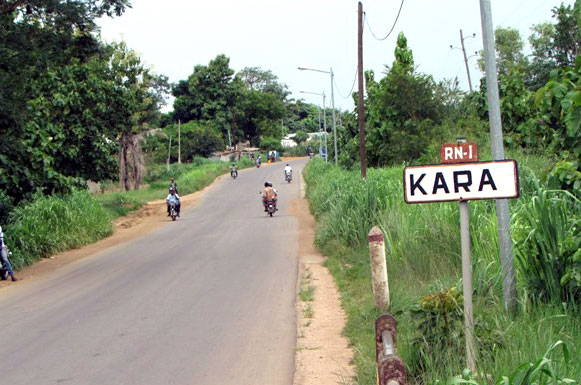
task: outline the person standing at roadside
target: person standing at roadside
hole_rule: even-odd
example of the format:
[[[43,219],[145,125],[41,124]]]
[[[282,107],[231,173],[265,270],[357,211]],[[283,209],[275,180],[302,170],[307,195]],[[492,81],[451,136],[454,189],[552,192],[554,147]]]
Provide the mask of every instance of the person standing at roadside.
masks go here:
[[[12,281],[15,281],[19,280],[14,276],[14,273],[12,267],[8,258],[8,251],[6,246],[4,243],[4,235],[2,227],[0,225],[0,261],[5,267],[7,271],[10,276]]]

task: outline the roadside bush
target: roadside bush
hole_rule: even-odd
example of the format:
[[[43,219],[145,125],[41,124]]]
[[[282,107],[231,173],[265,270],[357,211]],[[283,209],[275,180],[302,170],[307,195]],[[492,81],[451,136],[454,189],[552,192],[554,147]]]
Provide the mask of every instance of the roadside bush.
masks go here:
[[[535,300],[562,302],[581,304],[581,202],[572,196],[563,192],[555,192],[539,187],[536,193],[531,200],[522,206],[518,216],[520,219],[517,223],[515,237],[517,245],[516,254],[521,274],[521,278],[531,298]]]
[[[282,147],[281,140],[277,138],[273,137],[263,137],[260,141],[260,147],[262,150],[269,151],[277,151],[280,153],[285,149]]]
[[[85,191],[75,191],[67,196],[45,196],[37,194],[31,203],[16,207],[10,216],[6,231],[6,241],[13,252],[13,257],[12,261],[15,268],[19,269],[52,254],[94,242],[112,233],[113,229],[107,212],[100,203]]]
[[[13,202],[11,198],[2,190],[0,190],[0,226],[5,224],[10,214],[13,209]]]

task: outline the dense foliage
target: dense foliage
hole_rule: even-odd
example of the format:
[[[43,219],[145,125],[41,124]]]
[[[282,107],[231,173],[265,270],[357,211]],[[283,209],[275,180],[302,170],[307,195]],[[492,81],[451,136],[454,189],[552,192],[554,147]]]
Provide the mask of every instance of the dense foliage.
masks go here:
[[[102,16],[120,16],[129,5],[128,0],[86,0],[73,2],[58,0],[1,2],[0,10],[0,114],[0,188],[17,203],[38,191],[48,194],[68,191],[75,185],[82,186],[87,178],[97,180],[115,177],[120,169],[125,188],[129,187],[127,176],[129,167],[138,174],[140,161],[138,133],[148,128],[148,124],[157,118],[165,79],[154,74],[142,64],[138,55],[123,44],[106,45],[100,42],[94,20]],[[129,151],[133,159],[128,160]]]

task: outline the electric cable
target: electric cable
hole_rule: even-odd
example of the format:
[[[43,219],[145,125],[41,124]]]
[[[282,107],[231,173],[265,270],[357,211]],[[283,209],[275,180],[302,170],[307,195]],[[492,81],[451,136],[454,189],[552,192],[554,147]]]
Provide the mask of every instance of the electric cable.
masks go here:
[[[348,99],[352,94],[357,78],[358,71],[356,68],[353,84],[351,89],[347,95],[348,96],[345,96],[340,92],[339,87],[337,83],[335,77],[333,80],[338,94],[344,99]]]
[[[369,30],[374,38],[379,41],[382,41],[386,39],[390,36],[394,29],[396,25],[400,15],[405,0],[402,0],[398,13],[392,27],[386,36],[382,38],[378,38],[374,33],[370,25],[366,15],[366,12],[364,12],[364,21],[367,25],[369,29]]]

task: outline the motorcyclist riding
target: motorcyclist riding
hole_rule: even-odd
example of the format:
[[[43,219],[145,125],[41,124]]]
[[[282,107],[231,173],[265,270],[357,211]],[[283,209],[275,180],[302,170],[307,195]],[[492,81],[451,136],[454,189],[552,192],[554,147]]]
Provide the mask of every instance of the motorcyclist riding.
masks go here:
[[[176,194],[178,194],[178,190],[177,183],[175,181],[173,177],[171,177],[170,180],[169,190],[174,189]]]
[[[169,193],[166,199],[167,203],[167,208],[168,216],[170,216],[170,205],[175,202],[175,207],[177,214],[178,218],[180,215],[180,209],[181,205],[180,203],[179,196],[176,191],[172,188],[170,188]]]
[[[7,271],[10,276],[12,281],[16,281],[19,279],[14,276],[14,273],[12,267],[8,258],[8,252],[7,248],[4,243],[4,235],[1,225],[0,227],[0,263],[2,263],[5,267]]]
[[[284,174],[286,179],[286,176],[290,174],[291,176],[292,174],[292,167],[287,163],[284,169]]]
[[[268,211],[267,206],[267,202],[270,200],[274,201],[274,205],[276,210],[278,210],[278,208],[276,208],[277,204],[277,195],[278,193],[276,189],[274,189],[272,183],[267,181],[264,185],[265,187],[262,200],[263,200],[264,210],[266,212]]]
[[[236,176],[237,178],[238,174],[237,168],[236,164],[233,163],[231,169],[231,176]]]

